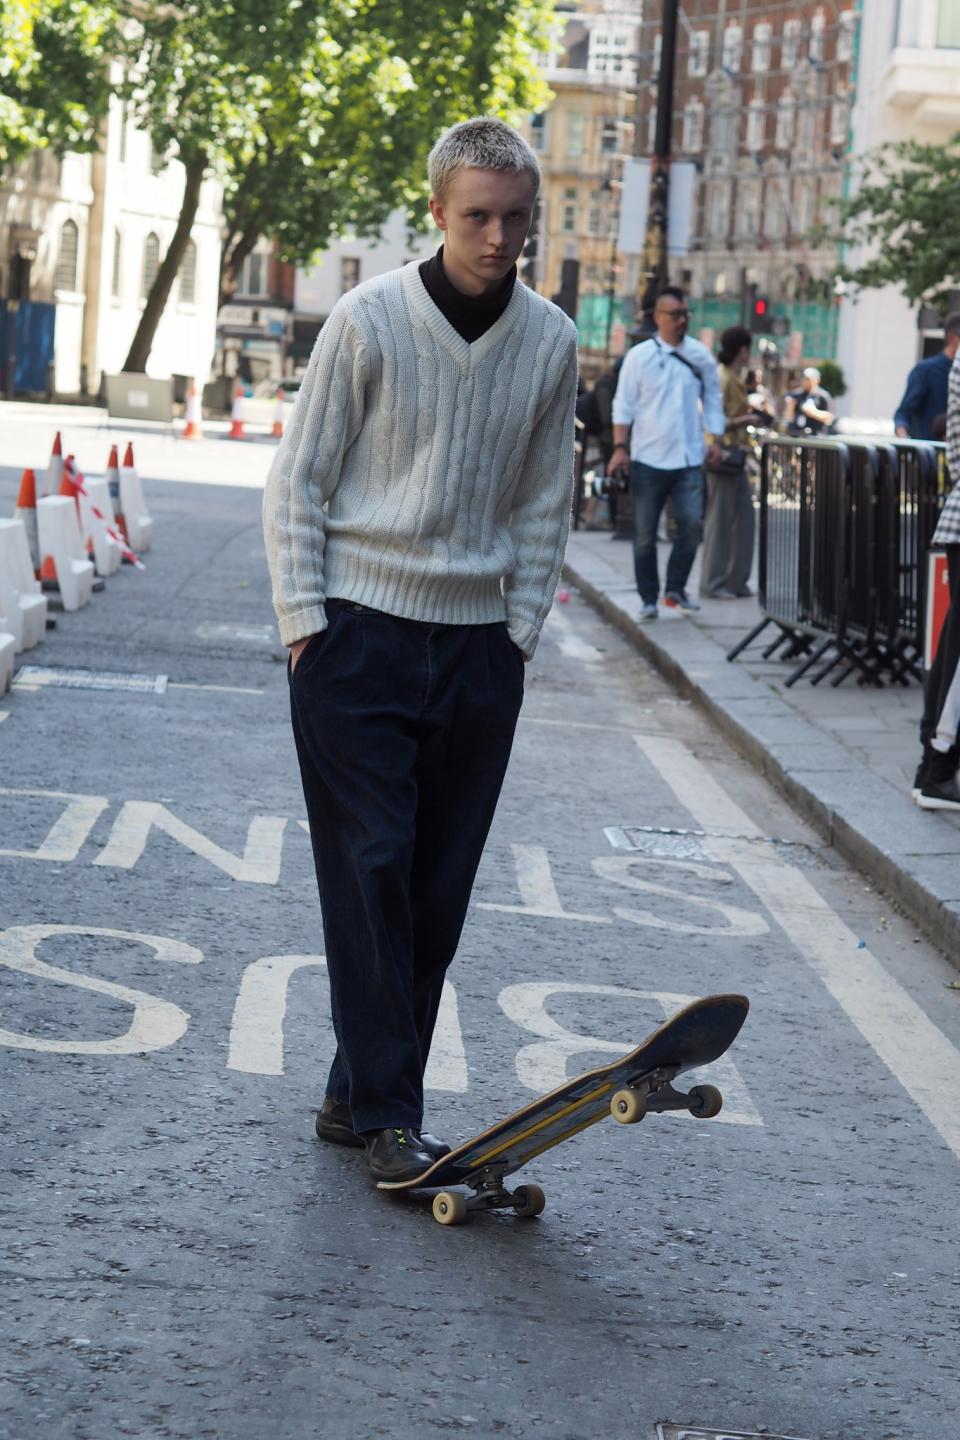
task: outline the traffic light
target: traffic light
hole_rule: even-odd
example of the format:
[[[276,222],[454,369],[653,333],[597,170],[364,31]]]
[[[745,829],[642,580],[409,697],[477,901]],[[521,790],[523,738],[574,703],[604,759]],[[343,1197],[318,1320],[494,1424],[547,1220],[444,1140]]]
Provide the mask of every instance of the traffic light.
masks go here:
[[[750,328],[753,334],[766,334],[771,332],[771,317],[769,303],[767,297],[755,295],[752,301],[752,307],[750,321]]]
[[[523,257],[520,269],[520,274],[523,281],[534,289],[538,276],[539,238],[542,216],[542,200],[538,194],[535,204],[530,228],[522,253]]]

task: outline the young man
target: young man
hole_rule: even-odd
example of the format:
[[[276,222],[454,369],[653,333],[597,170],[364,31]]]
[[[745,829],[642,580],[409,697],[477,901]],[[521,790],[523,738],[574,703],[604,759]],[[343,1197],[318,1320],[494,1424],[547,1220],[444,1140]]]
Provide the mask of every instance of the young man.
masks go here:
[[[423,1080],[446,969],[456,952],[473,882],[506,769],[523,692],[523,673],[552,602],[566,538],[572,494],[577,356],[575,327],[561,311],[516,280],[516,264],[530,225],[540,179],[537,156],[514,131],[496,119],[478,118],[452,127],[429,155],[430,209],[445,241],[436,258],[362,283],[339,300],[320,334],[288,428],[267,480],[264,509],[267,550],[282,641],[289,647],[292,716],[319,886],[337,1047],[316,1129],[322,1139],[364,1146],[376,1179],[412,1179],[448,1148],[422,1131]]]
[[[920,361],[910,370],[904,395],[894,416],[895,432],[898,438],[934,439],[934,422],[947,411],[948,389],[952,365],[960,347],[960,313],[954,312],[947,316],[944,328],[944,347],[940,353]]]
[[[634,510],[634,565],[643,621],[657,619],[659,588],[656,542],[658,517],[670,497],[678,532],[667,565],[664,602],[669,607],[698,611],[700,605],[686,594],[686,584],[701,537],[704,508],[703,458],[720,458],[717,445],[705,446],[704,429],[719,437],[726,426],[716,364],[707,347],[687,337],[689,311],[681,289],[669,285],[659,294],[654,310],[655,336],[631,348],[622,365],[613,404],[613,448],[608,469],[629,468]]]
[[[785,396],[785,415],[788,433],[792,436],[817,436],[834,424],[835,416],[830,408],[833,402],[831,395],[820,386],[821,372],[812,366],[803,370],[800,385]]]

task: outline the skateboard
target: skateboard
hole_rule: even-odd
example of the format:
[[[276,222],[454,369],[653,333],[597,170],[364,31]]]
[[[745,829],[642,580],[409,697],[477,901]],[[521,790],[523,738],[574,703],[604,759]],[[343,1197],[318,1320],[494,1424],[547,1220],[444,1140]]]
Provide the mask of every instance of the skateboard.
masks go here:
[[[513,1209],[519,1217],[530,1218],[543,1211],[546,1196],[540,1187],[529,1183],[509,1192],[503,1181],[532,1159],[608,1116],[623,1124],[637,1123],[647,1114],[683,1109],[702,1119],[716,1116],[722,1107],[722,1093],[711,1084],[696,1085],[684,1094],[671,1083],[682,1072],[709,1064],[723,1055],[735,1040],[748,1014],[749,1001],[736,993],[697,999],[668,1019],[637,1048],[606,1066],[587,1071],[532,1102],[440,1159],[413,1180],[378,1183],[378,1189],[392,1192],[439,1189],[432,1206],[435,1219],[443,1225],[460,1224],[476,1210]],[[468,1186],[469,1196],[449,1186]]]

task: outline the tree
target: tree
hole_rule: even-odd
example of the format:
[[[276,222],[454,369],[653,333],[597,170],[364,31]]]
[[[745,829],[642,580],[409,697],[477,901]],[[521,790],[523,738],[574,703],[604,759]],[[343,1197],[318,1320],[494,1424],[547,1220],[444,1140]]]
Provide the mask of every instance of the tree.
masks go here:
[[[891,284],[900,287],[911,304],[945,302],[948,292],[960,283],[960,145],[960,133],[942,146],[909,140],[885,145],[865,156],[862,180],[855,196],[835,202],[841,223],[837,241],[863,249],[864,258],[841,268],[842,277],[856,288],[876,288]]]
[[[204,175],[215,172],[224,179],[226,222],[222,299],[233,293],[241,265],[261,236],[277,239],[282,259],[305,264],[346,226],[362,234],[373,234],[397,205],[423,210],[425,157],[440,128],[479,110],[514,118],[543,101],[545,90],[534,63],[535,50],[546,48],[548,12],[541,0],[481,0],[466,11],[440,0],[272,0],[183,0],[174,13],[144,12],[133,41],[138,49],[130,96],[139,122],[161,153],[175,152],[186,169],[184,198],[176,230],[148,299],[124,369],[142,370],[190,235]]]
[[[119,42],[119,16],[115,5],[91,0],[0,0],[0,172],[38,148],[83,151],[95,148],[102,119],[106,114],[110,93],[110,62]]]

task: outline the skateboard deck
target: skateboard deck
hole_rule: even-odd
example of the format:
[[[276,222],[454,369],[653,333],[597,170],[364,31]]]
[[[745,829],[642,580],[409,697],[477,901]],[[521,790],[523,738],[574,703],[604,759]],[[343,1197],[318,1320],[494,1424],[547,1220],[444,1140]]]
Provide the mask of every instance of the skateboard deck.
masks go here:
[[[395,1192],[440,1189],[433,1203],[433,1214],[441,1224],[458,1224],[478,1209],[510,1209],[527,1218],[541,1212],[546,1199],[539,1186],[525,1185],[510,1193],[504,1185],[505,1178],[542,1153],[610,1115],[623,1124],[636,1123],[646,1114],[685,1109],[702,1119],[717,1115],[722,1105],[721,1093],[712,1085],[699,1085],[684,1093],[671,1084],[680,1073],[709,1064],[723,1055],[737,1037],[748,1013],[749,1000],[734,993],[697,999],[669,1018],[638,1047],[608,1065],[582,1073],[450,1152],[413,1180],[378,1183],[378,1189]],[[446,1189],[450,1186],[468,1186],[472,1195]]]

